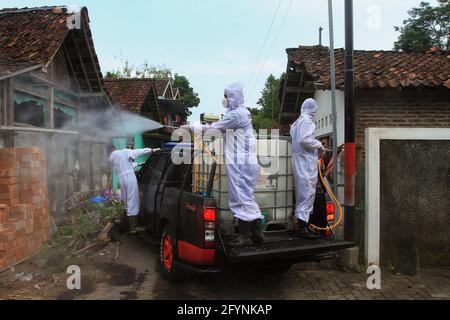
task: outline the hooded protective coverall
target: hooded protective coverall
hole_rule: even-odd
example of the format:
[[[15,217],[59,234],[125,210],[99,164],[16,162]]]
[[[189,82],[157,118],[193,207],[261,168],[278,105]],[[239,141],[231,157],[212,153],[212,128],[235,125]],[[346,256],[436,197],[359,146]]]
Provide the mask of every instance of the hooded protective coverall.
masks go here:
[[[293,148],[293,155],[292,160],[296,201],[295,215],[299,219],[307,223],[313,210],[315,198],[316,188],[318,177],[318,150],[323,148],[322,144],[315,139],[315,134],[316,126],[313,122],[318,108],[316,101],[312,99],[307,99],[303,104],[301,108],[301,117],[291,126],[291,133]]]
[[[227,177],[229,196],[229,206],[235,217],[246,222],[250,222],[264,218],[256,201],[254,193],[259,175],[260,171],[256,152],[257,150],[257,143],[254,134],[250,111],[244,105],[244,83],[234,83],[225,89],[228,102],[228,107],[223,119],[211,125],[203,125],[201,130],[205,131],[212,128],[225,133],[224,144],[227,173]]]
[[[113,171],[117,176],[119,185],[121,192],[121,199],[126,204],[127,214],[130,217],[139,215],[140,205],[139,190],[136,176],[133,164],[135,160],[145,155],[149,155],[152,153],[152,149],[148,149],[130,150],[131,149],[118,150],[111,153],[110,160],[113,165]]]

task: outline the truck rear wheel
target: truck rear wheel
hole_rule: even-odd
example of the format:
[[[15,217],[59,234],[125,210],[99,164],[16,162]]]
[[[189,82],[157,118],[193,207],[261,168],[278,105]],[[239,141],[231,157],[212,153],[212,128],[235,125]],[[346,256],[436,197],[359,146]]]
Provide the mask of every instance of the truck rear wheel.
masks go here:
[[[169,280],[175,280],[177,273],[176,267],[177,255],[177,249],[176,240],[169,230],[168,225],[164,229],[161,239],[160,250],[160,260],[164,276]]]

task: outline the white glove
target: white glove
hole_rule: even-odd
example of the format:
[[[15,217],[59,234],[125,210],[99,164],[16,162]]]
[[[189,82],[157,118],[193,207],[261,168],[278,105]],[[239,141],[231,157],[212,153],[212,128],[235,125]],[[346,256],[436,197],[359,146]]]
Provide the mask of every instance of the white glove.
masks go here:
[[[162,149],[158,148],[156,149],[152,149],[152,154],[157,154],[162,152]]]

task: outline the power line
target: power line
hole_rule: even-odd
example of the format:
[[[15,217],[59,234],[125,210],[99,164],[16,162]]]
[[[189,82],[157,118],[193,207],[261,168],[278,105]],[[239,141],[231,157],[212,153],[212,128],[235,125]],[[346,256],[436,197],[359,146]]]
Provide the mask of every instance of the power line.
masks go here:
[[[253,91],[257,83],[260,78],[266,64],[270,56],[270,54],[273,48],[277,41],[283,27],[286,19],[294,0],[291,0],[287,9],[280,24],[279,29],[278,29],[274,39],[268,52],[265,60],[259,71],[258,76],[252,86],[250,91],[249,98],[253,93]]]
[[[250,85],[253,79],[253,76],[257,68],[259,62],[262,56],[262,54],[264,50],[268,39],[275,21],[279,11],[282,1],[283,0],[279,0],[279,2],[273,15],[271,23],[267,32],[261,48],[259,52],[258,57],[252,71],[250,76],[247,82],[247,85]]]

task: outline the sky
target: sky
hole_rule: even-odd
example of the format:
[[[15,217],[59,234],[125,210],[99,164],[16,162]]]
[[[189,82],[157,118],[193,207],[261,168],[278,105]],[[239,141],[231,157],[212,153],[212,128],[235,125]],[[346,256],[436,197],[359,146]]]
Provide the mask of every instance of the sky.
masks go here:
[[[287,62],[285,48],[294,48],[300,45],[317,45],[319,41],[319,27],[323,27],[323,45],[329,46],[328,0],[130,0],[126,1],[112,0],[62,0],[53,1],[25,0],[19,1],[1,0],[1,7],[34,7],[56,5],[86,6],[89,11],[94,42],[103,73],[119,68],[123,59],[128,59],[134,66],[147,62],[152,65],[168,67],[174,72],[186,76],[201,99],[200,107],[194,109],[190,121],[198,121],[200,113],[223,113],[222,101],[224,87],[238,80],[246,83],[246,106],[255,107],[265,82],[270,73],[278,77],[285,71]],[[423,0],[354,0],[355,49],[366,50],[390,50],[398,36],[394,29],[394,25],[401,25],[409,10]],[[333,0],[335,45],[337,49],[344,46],[344,0]],[[437,0],[430,0],[433,5]]]

